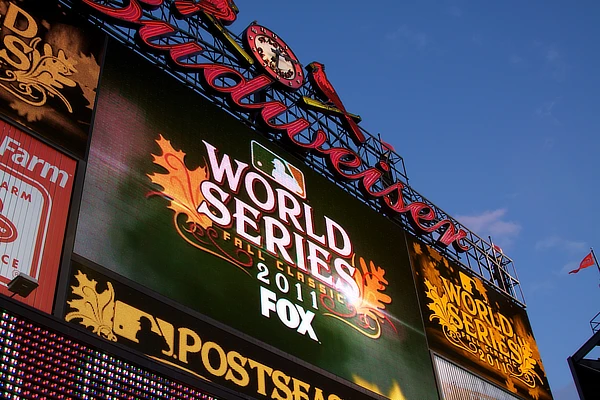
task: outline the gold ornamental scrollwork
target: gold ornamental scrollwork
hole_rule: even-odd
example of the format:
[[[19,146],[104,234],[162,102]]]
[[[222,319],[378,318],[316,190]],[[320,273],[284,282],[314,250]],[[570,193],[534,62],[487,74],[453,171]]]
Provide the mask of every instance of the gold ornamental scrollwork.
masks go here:
[[[522,362],[519,366],[517,371],[511,371],[511,376],[519,380],[529,387],[533,389],[536,385],[536,377],[539,382],[543,382],[540,376],[536,373],[535,368],[537,361],[533,357],[533,352],[529,344],[526,342],[520,346],[520,351],[522,358]]]
[[[21,42],[21,46],[26,46],[27,51],[20,55],[20,59],[17,63],[9,57],[4,49],[0,56],[5,65],[3,76],[0,76],[0,86],[21,100],[33,106],[39,107],[45,105],[49,97],[59,98],[65,105],[69,112],[73,112],[72,106],[67,99],[60,91],[65,87],[75,87],[77,83],[68,77],[77,72],[72,62],[67,59],[63,50],[59,49],[55,57],[52,47],[48,43],[43,44],[41,38],[37,37],[32,39],[28,46]]]
[[[117,338],[113,331],[113,320],[115,312],[115,295],[113,287],[111,283],[107,281],[107,289],[101,293],[96,290],[97,282],[94,280],[89,280],[86,275],[79,271],[75,277],[80,285],[72,287],[72,294],[81,298],[72,300],[68,302],[69,306],[77,311],[70,312],[65,316],[65,320],[69,322],[75,319],[81,319],[80,324],[87,328],[91,327],[94,333],[103,338],[111,341],[116,342]]]
[[[439,295],[437,287],[433,286],[426,278],[425,283],[427,289],[426,296],[433,301],[428,304],[428,308],[433,312],[429,317],[430,322],[437,319],[442,327],[442,330],[445,336],[450,343],[469,352],[469,353],[476,354],[478,353],[478,347],[474,344],[470,342],[466,343],[463,339],[463,332],[459,329],[460,325],[456,323],[452,313],[450,309],[451,305],[448,298],[447,294]]]

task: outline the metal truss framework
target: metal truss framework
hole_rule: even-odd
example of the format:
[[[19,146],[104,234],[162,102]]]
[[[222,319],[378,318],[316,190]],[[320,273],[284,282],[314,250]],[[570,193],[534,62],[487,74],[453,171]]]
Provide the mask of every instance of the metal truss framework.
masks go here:
[[[593,334],[594,334],[600,331],[600,312],[598,312],[590,321],[590,326],[592,330]]]
[[[446,257],[472,271],[512,298],[521,307],[526,306],[513,262],[510,258],[495,249],[491,243],[478,236],[409,186],[404,161],[401,156],[385,147],[379,139],[362,129],[367,139],[365,143],[356,145],[338,118],[311,111],[299,106],[303,97],[317,98],[316,93],[309,83],[305,82],[298,90],[293,92],[278,90],[272,87],[261,90],[259,101],[279,101],[289,109],[275,118],[274,123],[281,124],[304,118],[312,125],[297,137],[301,141],[310,142],[316,131],[320,129],[327,134],[329,147],[341,146],[352,150],[359,155],[363,163],[359,170],[375,164],[384,158],[392,168],[384,180],[388,183],[399,181],[405,185],[402,193],[407,202],[423,202],[434,210],[439,219],[448,219],[458,228],[462,229],[468,234],[463,240],[469,247],[468,252],[460,253],[450,247],[439,246],[436,234],[422,234],[413,227],[406,214],[391,215],[377,202],[366,197],[355,182],[343,182],[336,178],[323,159],[311,153],[296,155],[308,166],[373,209],[383,214],[425,243],[434,247]],[[255,115],[232,107],[225,99],[204,89],[200,74],[192,72],[185,72],[172,68],[164,54],[150,52],[141,47],[136,37],[136,29],[107,21],[98,17],[80,0],[57,0],[60,4],[73,10],[106,33],[143,57],[147,59],[187,86],[260,134],[275,142],[284,143],[282,133],[266,132],[263,126],[259,125]],[[186,63],[214,63],[233,68],[248,80],[260,73],[256,67],[240,60],[215,33],[214,28],[201,18],[195,17],[180,19],[173,10],[174,0],[164,0],[161,5],[151,10],[144,9],[143,20],[165,21],[176,29],[175,33],[157,40],[156,44],[173,45],[192,41],[201,45],[205,51],[186,60]],[[130,0],[94,0],[95,3],[121,9],[128,4]],[[242,43],[241,36],[223,27],[241,47]],[[236,83],[223,78],[220,84],[226,87]],[[372,187],[375,191],[383,189],[383,183],[379,182]]]
[[[597,357],[597,351],[600,346],[600,333],[597,329],[598,325],[594,326],[594,321],[598,316],[597,314],[591,322],[594,333],[591,337],[574,355],[567,358],[568,363],[579,395],[582,400],[587,400],[596,399],[600,390],[600,361]]]

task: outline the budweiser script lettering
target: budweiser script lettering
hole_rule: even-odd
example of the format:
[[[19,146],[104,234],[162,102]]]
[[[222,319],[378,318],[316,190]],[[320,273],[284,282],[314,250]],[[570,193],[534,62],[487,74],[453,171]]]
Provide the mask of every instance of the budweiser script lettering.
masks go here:
[[[203,78],[204,84],[244,112],[255,112],[267,128],[282,133],[298,150],[311,152],[325,159],[330,167],[341,179],[357,182],[367,198],[380,201],[384,208],[393,214],[407,214],[419,233],[438,233],[437,242],[444,247],[451,245],[461,253],[468,250],[463,240],[467,232],[458,228],[448,219],[441,219],[430,205],[416,200],[408,205],[403,191],[406,185],[398,181],[391,184],[384,182],[383,177],[392,167],[384,160],[366,168],[357,152],[345,147],[334,147],[329,144],[326,133],[318,128],[309,142],[302,139],[301,134],[312,126],[305,118],[292,115],[285,104],[278,101],[256,102],[256,93],[278,84],[270,77],[263,74],[247,79],[236,69],[224,65],[208,63],[189,63],[190,58],[203,52],[203,47],[197,42],[191,41],[168,44],[164,39],[177,35],[177,28],[165,21],[143,19],[143,7],[155,8],[163,5],[163,0],[131,0],[124,6],[104,5],[92,0],[81,0],[86,4],[105,16],[118,23],[136,27],[139,39],[149,51],[166,53],[170,62],[179,69],[191,73],[199,73]],[[176,0],[174,4],[178,18],[203,17],[222,34],[225,46],[236,42],[227,33],[222,24],[232,23],[235,15],[229,12],[235,8],[232,1],[208,1]],[[238,46],[230,46],[242,62],[249,56]],[[360,143],[362,139],[350,130],[354,140]],[[309,70],[309,80],[315,82],[311,75],[314,71]],[[290,121],[285,123],[278,123],[276,119]],[[347,118],[343,112],[339,117]]]

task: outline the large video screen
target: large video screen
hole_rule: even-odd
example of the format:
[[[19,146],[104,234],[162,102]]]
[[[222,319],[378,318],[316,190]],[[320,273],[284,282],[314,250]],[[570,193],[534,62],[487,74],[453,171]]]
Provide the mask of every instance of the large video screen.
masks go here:
[[[86,148],[100,70],[100,60],[104,45],[103,35],[88,30],[66,9],[57,7],[57,1],[23,0],[0,0],[0,112],[68,150],[82,159]]]
[[[552,397],[537,345],[525,310],[512,299],[478,277],[445,258],[436,250],[419,242],[413,238],[409,238],[410,253],[415,271],[417,285],[421,301],[429,345],[432,350],[519,396],[536,399],[551,399]],[[451,381],[453,377],[443,377],[442,382]]]
[[[433,399],[438,397],[403,231],[305,166],[299,156],[286,152],[132,53],[111,43],[107,52],[94,127],[75,246],[75,253],[174,301],[183,310],[190,309],[261,342],[285,356],[342,378],[344,383],[395,398]],[[189,369],[188,363],[172,353],[155,356],[165,363]]]

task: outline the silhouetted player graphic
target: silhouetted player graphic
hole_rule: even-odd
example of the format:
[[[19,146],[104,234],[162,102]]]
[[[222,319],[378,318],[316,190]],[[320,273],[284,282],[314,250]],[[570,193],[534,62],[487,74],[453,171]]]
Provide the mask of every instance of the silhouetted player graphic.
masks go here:
[[[136,333],[136,338],[139,342],[145,348],[147,352],[151,354],[160,355],[163,350],[165,351],[169,350],[169,346],[164,337],[152,331],[152,324],[150,320],[146,317],[142,316],[139,321],[140,325],[140,330]]]

